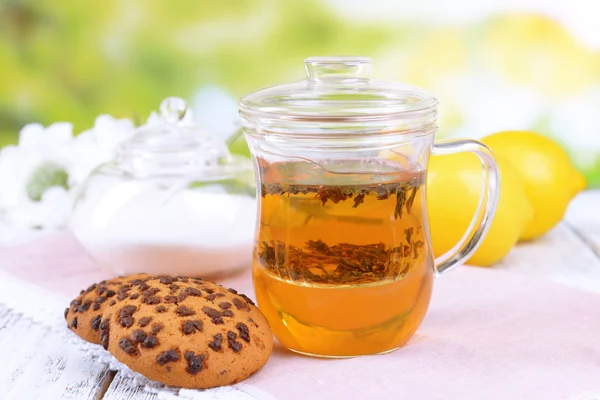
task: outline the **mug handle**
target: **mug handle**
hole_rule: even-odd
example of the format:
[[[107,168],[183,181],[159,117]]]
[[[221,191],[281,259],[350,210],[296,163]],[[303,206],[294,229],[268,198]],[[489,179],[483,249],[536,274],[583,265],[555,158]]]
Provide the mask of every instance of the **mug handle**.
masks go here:
[[[431,152],[435,155],[445,155],[460,152],[471,152],[476,154],[481,161],[483,184],[480,198],[476,212],[465,234],[455,246],[444,254],[435,259],[435,267],[438,275],[443,273],[465,262],[479,247],[491,225],[497,207],[500,190],[500,177],[499,169],[492,151],[480,141],[467,139],[465,140],[448,140],[435,143]]]

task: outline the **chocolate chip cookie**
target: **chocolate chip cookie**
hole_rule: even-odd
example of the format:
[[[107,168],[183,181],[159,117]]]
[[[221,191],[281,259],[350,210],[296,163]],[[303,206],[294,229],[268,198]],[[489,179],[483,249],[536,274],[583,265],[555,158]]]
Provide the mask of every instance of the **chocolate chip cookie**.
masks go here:
[[[234,291],[198,278],[155,276],[150,278],[128,280],[126,289],[120,291],[128,295],[105,308],[99,326],[101,344],[119,360],[135,371],[164,384],[188,388],[207,388],[237,383],[258,370],[266,363],[272,351],[273,339],[271,330],[266,319],[249,298]]]
[[[133,279],[144,279],[149,276],[145,274],[137,274],[126,277],[119,277],[94,284],[82,291],[78,297],[72,301],[69,308],[65,309],[65,318],[70,329],[83,339],[89,342],[100,344],[100,326],[105,308],[112,304],[116,304],[119,299],[123,297],[121,289],[126,282]]]

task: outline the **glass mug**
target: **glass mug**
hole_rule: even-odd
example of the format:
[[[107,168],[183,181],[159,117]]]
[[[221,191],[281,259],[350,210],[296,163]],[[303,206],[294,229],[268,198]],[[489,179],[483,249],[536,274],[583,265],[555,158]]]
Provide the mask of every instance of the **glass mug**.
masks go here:
[[[426,92],[411,86],[370,79],[371,59],[359,57],[320,57],[305,60],[307,78],[299,82],[262,89],[241,99],[240,108],[245,133],[255,163],[259,204],[255,249],[253,253],[253,278],[258,303],[280,342],[292,351],[312,356],[345,357],[389,352],[402,346],[418,328],[428,308],[434,277],[462,263],[475,251],[488,229],[497,205],[499,189],[499,173],[492,152],[478,141],[462,139],[433,144],[436,127],[437,100]],[[474,153],[481,159],[483,188],[479,205],[468,231],[455,247],[437,259],[433,258],[426,211],[426,169],[430,154],[447,154],[465,151]]]

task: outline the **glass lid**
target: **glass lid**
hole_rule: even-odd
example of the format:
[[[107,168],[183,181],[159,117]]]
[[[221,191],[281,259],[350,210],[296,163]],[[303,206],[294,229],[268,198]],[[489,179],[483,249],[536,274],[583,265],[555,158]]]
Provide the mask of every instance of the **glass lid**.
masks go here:
[[[164,100],[160,106],[160,114],[151,115],[146,125],[141,126],[133,137],[122,144],[117,151],[116,165],[132,174],[139,176],[154,175],[183,175],[198,178],[204,176],[211,176],[234,172],[240,161],[231,156],[225,141],[213,134],[194,125],[192,115],[183,99],[172,97]]]
[[[269,87],[247,95],[240,100],[240,114],[244,119],[261,118],[295,121],[327,122],[336,121],[354,122],[361,121],[378,121],[429,117],[435,119],[437,107],[437,99],[430,94],[418,88],[406,84],[374,80],[370,78],[372,63],[371,59],[364,57],[313,57],[305,60],[306,79],[298,82]]]

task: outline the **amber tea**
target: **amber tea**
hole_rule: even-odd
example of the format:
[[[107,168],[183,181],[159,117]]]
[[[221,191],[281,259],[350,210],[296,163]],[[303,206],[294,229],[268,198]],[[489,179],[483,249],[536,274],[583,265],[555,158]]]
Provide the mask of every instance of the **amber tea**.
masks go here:
[[[399,171],[384,164],[370,165],[370,173],[354,174],[351,160],[320,166],[309,163],[267,163],[259,158],[258,163],[261,176],[261,192],[260,223],[253,262],[254,281],[259,305],[283,345],[297,352],[329,356],[348,356],[386,352],[399,347],[413,334],[427,311],[432,287],[433,263],[427,246],[424,204],[424,173],[410,170]],[[361,171],[369,168],[361,164]]]

